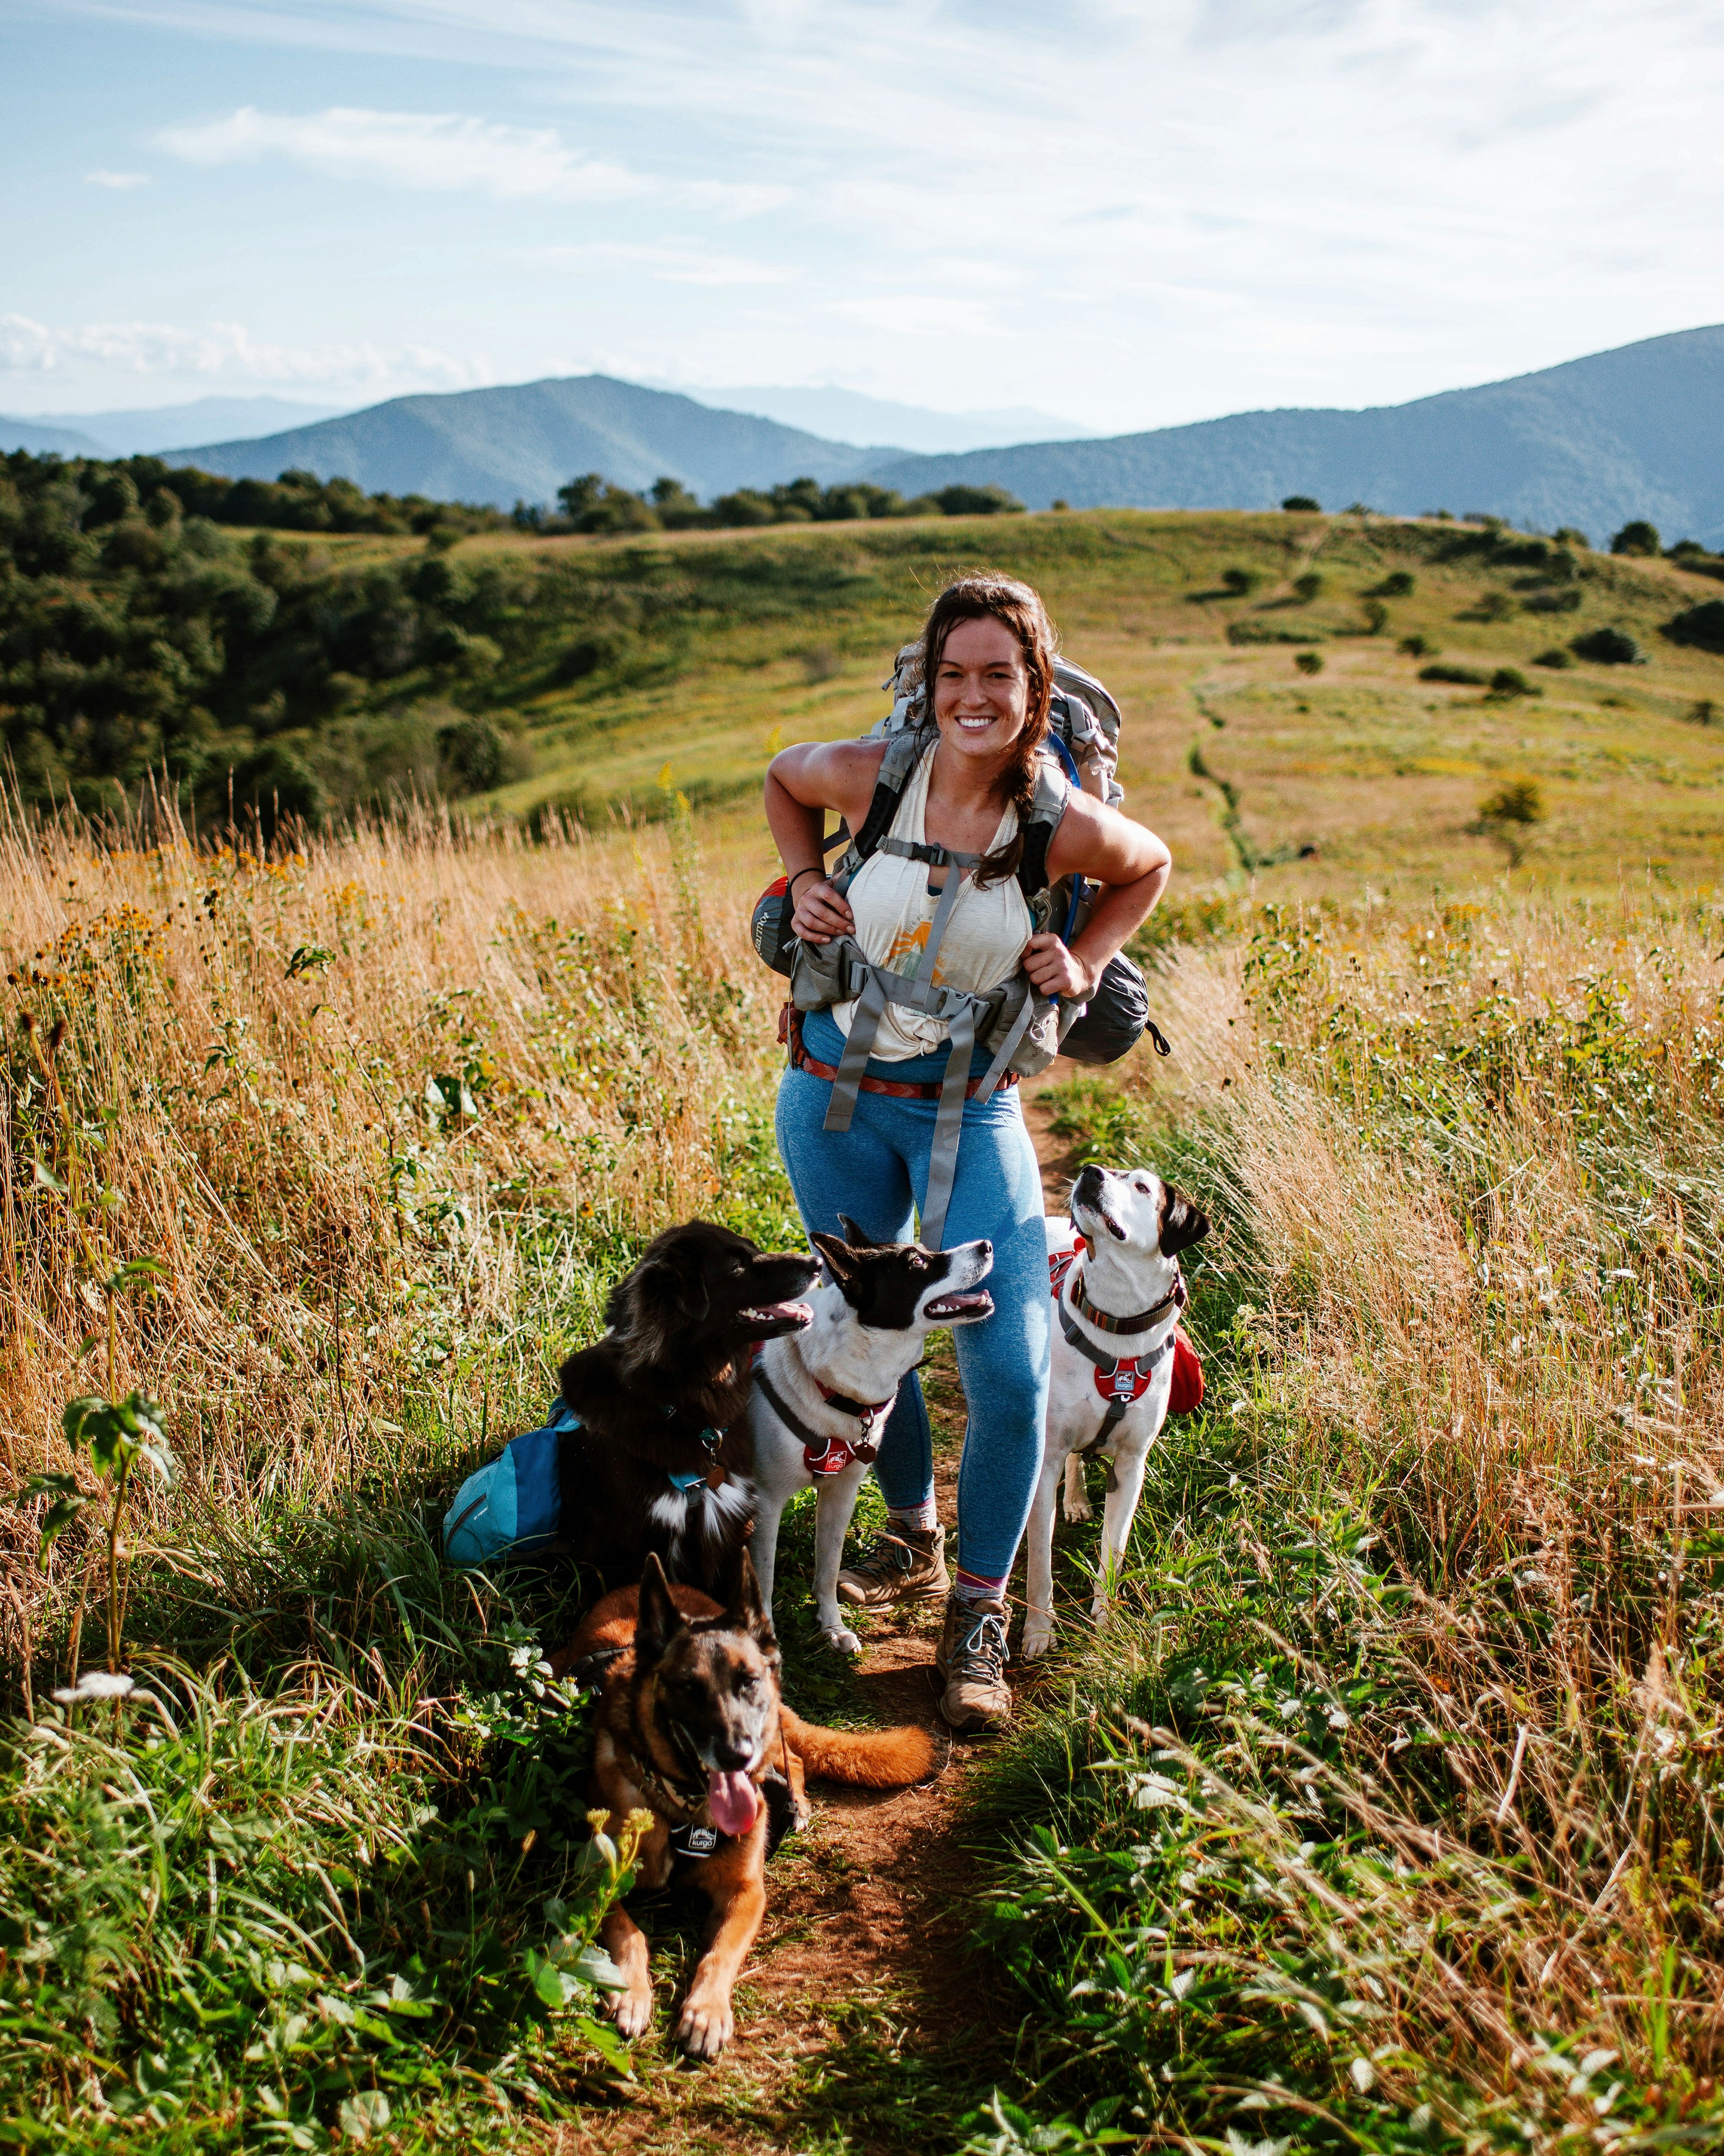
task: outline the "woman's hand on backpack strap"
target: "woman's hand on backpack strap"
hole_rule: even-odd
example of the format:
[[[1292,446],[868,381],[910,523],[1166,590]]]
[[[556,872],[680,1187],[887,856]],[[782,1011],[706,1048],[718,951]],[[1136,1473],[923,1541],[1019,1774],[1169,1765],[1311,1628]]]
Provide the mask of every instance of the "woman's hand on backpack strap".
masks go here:
[[[792,917],[792,927],[798,937],[813,944],[824,944],[838,936],[854,934],[854,919],[848,902],[827,879],[803,880],[798,886]]]
[[[1054,933],[1048,932],[1034,936],[1026,945],[1021,962],[1024,972],[1039,993],[1085,1003],[1094,993],[1099,979],[1099,969],[1094,970]]]

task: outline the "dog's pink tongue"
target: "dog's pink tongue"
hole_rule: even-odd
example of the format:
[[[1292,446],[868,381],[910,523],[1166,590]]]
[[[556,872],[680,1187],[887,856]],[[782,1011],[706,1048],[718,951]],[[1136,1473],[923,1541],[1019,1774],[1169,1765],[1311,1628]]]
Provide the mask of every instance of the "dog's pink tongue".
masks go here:
[[[712,1772],[709,1780],[709,1807],[713,1823],[722,1834],[732,1836],[747,1835],[753,1827],[758,1810],[758,1796],[753,1783],[742,1773],[721,1773]]]

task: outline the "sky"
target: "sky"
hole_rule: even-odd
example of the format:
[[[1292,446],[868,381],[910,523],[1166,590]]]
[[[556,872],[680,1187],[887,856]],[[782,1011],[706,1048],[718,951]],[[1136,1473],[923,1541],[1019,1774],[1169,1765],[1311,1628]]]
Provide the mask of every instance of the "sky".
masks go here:
[[[947,411],[1028,403],[1101,431],[1131,431],[1267,406],[1385,404],[1724,318],[1724,11],[1715,0],[0,0],[0,412],[47,414],[263,393],[334,406],[595,370],[660,383],[829,383]]]

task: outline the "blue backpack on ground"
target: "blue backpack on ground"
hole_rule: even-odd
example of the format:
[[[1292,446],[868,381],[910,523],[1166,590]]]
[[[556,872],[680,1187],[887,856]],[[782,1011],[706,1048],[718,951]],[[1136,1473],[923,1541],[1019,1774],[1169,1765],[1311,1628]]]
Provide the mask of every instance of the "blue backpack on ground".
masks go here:
[[[443,1543],[445,1558],[459,1566],[480,1566],[503,1558],[532,1557],[547,1553],[557,1541],[561,1526],[560,1446],[562,1436],[581,1427],[579,1420],[559,1396],[545,1425],[514,1438],[500,1455],[465,1479],[443,1522]]]

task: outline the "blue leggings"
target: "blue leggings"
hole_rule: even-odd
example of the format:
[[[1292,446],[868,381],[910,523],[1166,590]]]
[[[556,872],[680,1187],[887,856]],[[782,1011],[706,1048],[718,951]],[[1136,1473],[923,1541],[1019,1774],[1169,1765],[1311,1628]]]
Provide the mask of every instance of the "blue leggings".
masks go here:
[[[968,1416],[958,1487],[958,1566],[984,1579],[1008,1574],[1025,1527],[1040,1461],[1049,1373],[1051,1308],[1039,1168],[1013,1088],[965,1107],[957,1173],[945,1228],[947,1246],[984,1237],[993,1243],[994,1265],[987,1283],[996,1306],[991,1318],[954,1327],[953,1335]],[[807,1229],[839,1235],[841,1212],[880,1240],[909,1239],[913,1208],[925,1191],[937,1103],[860,1092],[848,1132],[824,1131],[831,1083],[792,1067],[782,1077],[777,1105],[777,1140]],[[927,1500],[934,1490],[931,1431],[918,1379],[912,1372],[902,1383],[875,1468],[888,1506],[907,1508]],[[931,1057],[868,1065],[868,1075],[922,1082],[940,1079],[947,1060],[943,1050]],[[838,1029],[823,1011],[805,1019],[804,1042],[815,1060],[837,1065],[843,1045]]]

